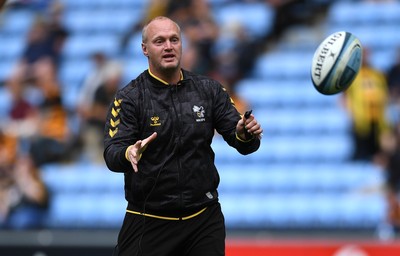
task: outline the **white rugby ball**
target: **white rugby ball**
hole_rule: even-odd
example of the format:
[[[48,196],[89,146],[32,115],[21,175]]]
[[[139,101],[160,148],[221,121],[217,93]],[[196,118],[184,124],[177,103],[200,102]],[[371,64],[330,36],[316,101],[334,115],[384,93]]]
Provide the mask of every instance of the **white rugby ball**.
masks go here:
[[[362,59],[362,46],[360,40],[350,32],[343,31],[339,31],[328,36],[318,47],[313,56],[311,70],[311,76],[313,84],[317,91],[325,95],[331,95],[339,93],[347,89],[354,80],[360,70]]]

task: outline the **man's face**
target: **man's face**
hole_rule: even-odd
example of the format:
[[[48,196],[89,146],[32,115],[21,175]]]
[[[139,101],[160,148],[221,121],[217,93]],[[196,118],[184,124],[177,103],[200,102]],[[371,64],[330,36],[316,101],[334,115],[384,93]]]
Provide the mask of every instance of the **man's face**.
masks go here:
[[[182,52],[182,45],[180,33],[178,27],[171,20],[165,19],[155,20],[148,25],[146,32],[146,39],[144,43],[142,43],[142,48],[144,55],[149,58],[149,66],[151,71],[157,73],[161,73],[174,71],[180,68],[180,63]]]

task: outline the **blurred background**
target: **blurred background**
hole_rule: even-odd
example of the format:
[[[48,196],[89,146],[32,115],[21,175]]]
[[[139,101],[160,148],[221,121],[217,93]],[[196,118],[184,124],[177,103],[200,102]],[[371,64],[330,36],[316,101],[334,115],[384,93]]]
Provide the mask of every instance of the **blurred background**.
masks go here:
[[[227,255],[395,255],[400,253],[397,234],[400,217],[398,194],[400,179],[399,121],[400,113],[400,1],[252,0],[4,0],[0,18],[0,255],[111,255],[125,211],[123,175],[109,172],[102,159],[102,140],[105,114],[115,92],[147,68],[147,60],[141,52],[141,28],[146,21],[160,14],[175,19],[182,27],[184,44],[183,68],[216,78],[227,88],[241,113],[250,109],[263,126],[264,136],[260,150],[245,158],[230,148],[217,133],[213,143],[221,179],[219,192],[228,230]],[[337,31],[349,31],[359,38],[364,47],[363,66],[353,85],[344,93],[328,96],[317,93],[311,81],[310,69],[314,51],[326,36]]]

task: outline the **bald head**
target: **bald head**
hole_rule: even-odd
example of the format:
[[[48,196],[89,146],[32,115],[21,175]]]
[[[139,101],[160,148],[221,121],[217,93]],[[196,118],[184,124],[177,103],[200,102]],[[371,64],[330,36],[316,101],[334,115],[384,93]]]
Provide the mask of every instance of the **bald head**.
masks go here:
[[[148,28],[154,23],[165,22],[169,22],[175,25],[179,34],[181,33],[181,31],[180,26],[175,22],[169,18],[164,16],[157,16],[149,21],[143,28],[142,31],[142,43],[146,43],[148,40]]]

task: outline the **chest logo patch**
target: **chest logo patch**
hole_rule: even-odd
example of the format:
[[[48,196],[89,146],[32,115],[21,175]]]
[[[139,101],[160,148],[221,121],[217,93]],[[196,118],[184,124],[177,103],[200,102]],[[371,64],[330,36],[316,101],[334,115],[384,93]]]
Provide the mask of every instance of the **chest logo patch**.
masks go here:
[[[205,120],[205,111],[203,106],[198,106],[194,105],[192,109],[193,111],[196,115],[196,122],[204,122]]]
[[[159,116],[153,116],[150,118],[151,120],[150,126],[160,126],[161,124]]]

